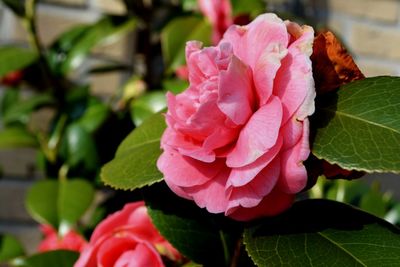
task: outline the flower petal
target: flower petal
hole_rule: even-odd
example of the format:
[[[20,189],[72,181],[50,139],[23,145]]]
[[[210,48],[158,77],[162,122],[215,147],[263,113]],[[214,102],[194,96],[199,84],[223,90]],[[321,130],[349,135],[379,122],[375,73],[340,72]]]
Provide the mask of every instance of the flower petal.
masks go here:
[[[149,245],[150,244],[138,243],[134,250],[130,250],[126,251],[119,257],[114,266],[115,267],[135,267],[140,266],[163,267],[164,265],[161,258],[158,254],[156,250]]]
[[[255,177],[274,159],[281,149],[282,143],[282,138],[278,138],[276,145],[263,155],[251,164],[241,167],[236,168],[232,168],[227,184],[228,187],[232,186],[237,187],[243,186],[249,183]]]
[[[285,124],[289,118],[291,118],[297,110],[301,109],[301,111],[296,117],[303,119],[308,115],[311,115],[314,111],[315,88],[312,73],[312,64],[309,57],[311,52],[312,52],[313,32],[312,28],[307,27],[299,39],[295,40],[288,48],[288,54],[281,62],[282,66],[277,73],[274,83],[274,89],[273,94],[277,96],[281,99],[283,108],[283,118],[282,123]]]
[[[242,62],[237,57],[233,56],[227,70],[220,73],[219,86],[218,106],[223,113],[232,120],[235,124],[240,125],[244,124],[246,122],[253,112],[254,101],[253,88],[251,69]]]
[[[213,213],[218,213],[223,212],[227,209],[228,202],[225,191],[225,187],[227,179],[229,175],[230,169],[226,168],[221,170],[219,174],[211,180],[206,183],[201,185],[183,189],[186,193],[193,197],[193,199],[197,205],[201,208],[206,208],[208,212]]]
[[[285,192],[290,194],[294,194],[299,192],[306,186],[307,180],[307,171],[302,162],[308,158],[310,152],[309,143],[309,124],[308,119],[304,119],[303,133],[301,138],[296,145],[292,148],[287,150],[282,153],[281,168],[281,175],[278,183],[281,190]]]
[[[277,72],[281,66],[281,60],[286,56],[288,52],[287,48],[280,43],[272,43],[265,49],[259,59],[258,59],[254,68],[254,81],[259,101],[260,106],[264,105],[269,99],[272,93],[274,84],[274,80]]]
[[[284,47],[287,47],[288,43],[288,36],[286,26],[283,21],[274,14],[268,13],[259,16],[249,24],[245,26],[231,26],[224,35],[223,41],[229,41],[233,46],[234,54],[237,56],[254,70],[256,63],[263,53],[266,47],[266,44],[280,44]]]
[[[315,84],[316,84],[316,88],[319,94],[328,92],[336,89],[340,86],[349,82],[366,78],[361,72],[351,56],[332,32],[327,31],[319,34],[314,41],[313,53],[311,57],[313,64]]]
[[[227,157],[227,165],[230,167],[242,167],[251,163],[258,159],[260,157],[276,144],[278,138],[282,117],[282,108],[280,100],[276,97],[272,97],[268,103],[255,112],[243,129],[240,134],[236,145],[232,152]]]
[[[171,150],[165,150],[157,161],[157,166],[160,171],[164,174],[164,178],[170,183],[183,187],[189,187],[203,184],[209,181],[215,177],[220,171],[223,166],[223,160],[217,160],[212,163],[206,163],[184,156],[180,155],[177,151]]]
[[[250,208],[237,207],[226,211],[224,214],[236,220],[243,221],[247,221],[266,216],[273,216],[278,214],[290,207],[294,199],[294,195],[288,194],[280,191],[276,186],[273,191],[264,198],[257,206]]]
[[[144,202],[142,201],[138,201],[140,202],[129,203],[131,204],[126,204],[123,209],[108,216],[106,220],[104,220],[97,226],[90,239],[90,243],[94,243],[98,241],[101,237],[111,233],[116,229],[128,224],[131,213],[135,211],[138,207],[144,206]]]
[[[241,206],[242,207],[249,208],[253,207],[257,205],[261,202],[263,198],[271,192],[275,186],[278,180],[280,173],[280,159],[278,158],[273,161],[266,167],[258,173],[256,177],[250,182],[244,186],[236,187],[232,186],[228,188],[229,196],[229,200],[228,209],[230,209]]]

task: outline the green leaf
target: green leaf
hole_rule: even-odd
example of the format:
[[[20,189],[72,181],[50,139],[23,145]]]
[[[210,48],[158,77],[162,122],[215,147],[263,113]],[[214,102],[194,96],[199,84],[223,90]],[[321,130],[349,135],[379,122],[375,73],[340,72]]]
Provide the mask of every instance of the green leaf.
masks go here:
[[[192,201],[188,201],[178,197],[163,183],[151,187],[144,191],[144,196],[148,211],[153,223],[159,231],[177,250],[190,259],[205,266],[229,266],[237,240],[241,237],[242,229],[235,222],[223,216],[215,215],[208,213],[205,209],[201,209],[195,205]]]
[[[189,85],[188,81],[183,80],[179,79],[171,79],[167,80],[164,80],[163,82],[163,86],[166,91],[169,91],[175,94],[181,93],[182,92],[189,87]]]
[[[16,47],[0,47],[0,77],[2,77],[10,72],[23,69],[31,64],[36,61],[38,57],[37,53],[36,53],[31,50],[24,49]]]
[[[58,210],[57,203],[59,186],[57,181],[53,180],[43,180],[35,183],[29,190],[25,201],[27,210],[32,217],[37,221],[42,224],[49,224],[53,226],[57,229],[58,223]]]
[[[85,212],[89,207],[93,201],[95,192],[93,186],[88,182],[84,180],[78,179],[72,179],[74,180],[61,181],[60,183],[58,199],[58,207],[59,221],[68,225],[71,225],[78,221]]]
[[[71,226],[78,221],[93,201],[94,195],[94,189],[92,185],[85,180],[75,179],[62,181],[52,180],[45,180],[36,182],[30,189],[28,192],[26,200],[26,207],[31,216],[40,223],[45,224],[51,224],[56,230],[61,223]]]
[[[107,105],[97,100],[92,100],[91,102],[85,111],[85,113],[78,119],[77,123],[89,133],[94,133],[106,120],[110,114],[110,110]]]
[[[131,115],[136,126],[139,126],[145,120],[152,115],[162,110],[167,106],[165,93],[157,91],[159,92],[153,92],[143,95],[132,102],[131,107]]]
[[[311,151],[319,158],[340,166],[345,169],[372,172],[389,172],[400,173],[400,77],[376,77],[354,82],[341,87],[337,94],[330,94],[317,103],[316,115],[313,119],[316,127],[316,137]]]
[[[95,142],[93,138],[83,127],[76,123],[68,125],[65,136],[67,144],[67,156],[66,161],[70,167],[75,167],[79,165],[79,164],[83,164],[87,170],[94,170],[97,168],[99,161]]]
[[[231,0],[232,7],[234,16],[248,14],[254,16],[255,16],[264,12],[266,6],[264,1],[262,0],[254,0],[250,1],[246,0]]]
[[[162,180],[163,176],[158,170],[156,166],[156,162],[161,153],[160,146],[160,139],[162,134],[166,127],[164,118],[162,114],[157,113],[146,120],[141,126],[137,128],[125,138],[118,148],[115,158],[111,161],[104,165],[101,171],[101,178],[104,183],[118,189],[131,190],[155,183]]]
[[[16,89],[6,89],[8,90],[4,90],[4,92],[1,98],[1,104],[0,108],[1,116],[4,116],[8,111],[11,108],[19,102],[20,96],[20,91]]]
[[[360,201],[360,208],[363,210],[381,218],[385,216],[387,208],[387,204],[385,201],[383,194],[378,190],[374,188],[373,187],[370,191],[363,195]]]
[[[79,253],[74,251],[66,250],[57,250],[36,254],[24,260],[24,262],[21,267],[49,267],[53,266],[62,267],[72,267],[79,257]]]
[[[383,220],[362,211],[341,203],[327,200],[306,200],[295,203],[291,209],[278,216],[262,220],[245,230],[244,243],[249,254],[258,266],[396,266],[400,261],[400,230]]]
[[[71,70],[75,69],[82,63],[89,53],[95,46],[110,42],[113,42],[134,29],[136,25],[136,19],[132,18],[113,16],[106,16],[94,24],[86,26],[79,26],[76,28],[71,30],[60,37],[53,46],[53,53],[50,57],[52,61],[57,63],[56,57],[60,53],[64,55],[63,61],[58,62],[59,65],[52,63],[61,74],[66,74]]]
[[[28,121],[32,112],[44,106],[49,105],[54,103],[53,96],[46,94],[39,94],[30,97],[26,100],[21,101],[10,107],[4,115],[3,118],[4,123],[9,125],[10,124],[18,122],[24,124],[26,124]]]
[[[211,44],[210,37],[211,39],[211,26],[204,18],[191,16],[193,17],[183,17],[177,18],[171,21],[163,30],[161,36],[163,53],[165,62],[168,68],[168,70],[172,71],[181,66],[185,64],[185,46],[187,41],[191,40],[195,40],[202,41],[204,46],[207,46]]]
[[[185,11],[193,11],[198,9],[198,5],[197,0],[183,0],[181,1],[182,9]]]
[[[21,256],[25,254],[24,250],[20,242],[14,237],[10,235],[7,234],[5,235],[0,236],[0,263],[3,262],[8,261],[17,257]]]
[[[21,127],[10,127],[0,131],[0,149],[9,148],[30,147],[38,147],[38,143],[36,137],[30,133],[25,129]]]

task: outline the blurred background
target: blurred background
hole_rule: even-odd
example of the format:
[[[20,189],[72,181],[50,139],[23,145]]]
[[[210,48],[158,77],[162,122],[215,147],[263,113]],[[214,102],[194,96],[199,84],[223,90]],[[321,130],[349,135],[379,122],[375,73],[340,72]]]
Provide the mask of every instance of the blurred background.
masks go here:
[[[400,1],[396,0],[266,0],[265,11],[279,13],[281,17],[298,20],[313,25],[319,29],[329,28],[337,34],[355,58],[357,64],[366,76],[389,75],[400,75]],[[157,66],[162,65],[161,55],[154,55],[151,62],[145,62],[147,53],[152,53],[151,46],[158,47],[158,36],[146,36],[143,32],[133,31],[123,37],[95,47],[88,58],[72,74],[75,79],[92,84],[90,90],[92,94],[106,101],[113,98],[118,89],[124,87],[134,73],[145,76],[157,86],[158,73]],[[37,151],[32,148],[19,148],[17,149],[0,149],[0,158],[1,175],[0,182],[0,233],[10,233],[22,240],[26,247],[34,249],[41,238],[41,234],[37,229],[37,225],[27,213],[24,206],[26,192],[32,183],[42,177],[43,173],[37,169]],[[122,0],[48,0],[39,2],[37,17],[37,28],[41,42],[45,45],[50,45],[60,34],[77,25],[95,22],[104,14],[123,15],[129,12]],[[18,18],[0,2],[0,45],[13,45],[28,46],[28,35]],[[397,199],[400,199],[400,191],[396,175],[369,175],[367,180],[372,181],[379,178],[382,184],[382,192],[391,191]],[[46,127],[52,116],[51,110],[42,109],[33,113],[30,122],[34,128]],[[87,71],[100,63],[105,64],[122,64],[126,67],[117,72],[97,73]],[[148,18],[163,18],[168,15],[164,9],[160,8]],[[144,36],[148,39],[147,47],[137,47],[137,39]],[[150,64],[154,68],[150,71],[145,67]],[[152,6],[152,0],[142,1]],[[163,2],[174,2],[179,5],[180,0]]]

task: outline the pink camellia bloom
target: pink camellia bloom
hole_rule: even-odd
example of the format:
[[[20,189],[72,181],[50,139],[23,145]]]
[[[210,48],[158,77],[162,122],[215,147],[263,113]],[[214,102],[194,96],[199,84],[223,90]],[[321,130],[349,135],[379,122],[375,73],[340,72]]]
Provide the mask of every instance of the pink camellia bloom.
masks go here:
[[[230,0],[199,0],[198,2],[201,11],[208,19],[211,23],[213,29],[212,38],[213,43],[216,44],[220,41],[227,28],[233,24],[232,13],[232,9],[231,5]]]
[[[168,109],[166,116],[167,128],[162,137],[161,146],[164,151],[156,164],[164,176],[166,183],[177,195],[195,201],[197,205],[213,213],[222,213],[238,220],[247,220],[279,213],[291,206],[295,194],[305,187],[307,180],[307,172],[302,162],[307,159],[310,151],[309,144],[309,125],[308,116],[314,112],[315,91],[310,58],[313,41],[313,29],[308,26],[301,27],[293,22],[283,21],[274,14],[263,14],[246,26],[231,26],[216,47],[201,48],[201,43],[195,41],[189,42],[186,47],[186,58],[188,66],[190,86],[186,91],[175,96],[171,93],[167,93]]]
[[[91,267],[104,266],[127,267],[146,266],[159,267],[164,266],[160,253],[173,260],[179,260],[181,256],[159,233],[152,223],[148,215],[143,201],[126,204],[122,210],[111,215],[104,220],[97,226],[92,235],[89,244],[86,245],[74,267]]]
[[[40,227],[42,232],[44,235],[44,239],[40,243],[38,247],[38,252],[42,252],[62,249],[75,251],[79,252],[82,250],[86,243],[85,239],[79,234],[72,230],[68,231],[64,236],[60,237],[51,225],[41,225]]]

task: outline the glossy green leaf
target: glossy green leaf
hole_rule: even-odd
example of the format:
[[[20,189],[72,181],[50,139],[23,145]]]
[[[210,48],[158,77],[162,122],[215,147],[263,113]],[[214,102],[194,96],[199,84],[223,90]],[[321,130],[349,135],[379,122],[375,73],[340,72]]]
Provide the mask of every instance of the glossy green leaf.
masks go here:
[[[2,96],[1,95],[0,108],[1,116],[4,116],[8,111],[11,108],[19,102],[20,98],[20,91],[16,89],[6,89],[8,90],[4,90],[4,92]]]
[[[370,172],[389,172],[400,173],[400,77],[374,77],[351,83],[341,87],[337,94],[330,94],[317,103],[316,115],[313,119],[316,127],[316,135],[312,150],[317,157],[338,165],[346,169]]]
[[[162,180],[163,176],[158,170],[156,166],[156,162],[161,153],[160,146],[160,139],[162,134],[166,127],[164,118],[162,114],[157,113],[146,120],[141,126],[137,128],[130,134],[126,138],[120,145],[113,160],[104,165],[101,171],[101,178],[104,183],[118,189],[131,190],[155,183]]]
[[[45,180],[36,182],[29,190],[26,199],[26,207],[31,216],[40,223],[45,224],[51,224],[56,230],[61,223],[68,225],[67,226],[75,224],[88,208],[92,202],[94,195],[94,189],[92,185],[84,180],[76,179],[75,179],[61,181],[53,180]]]
[[[0,238],[0,263],[3,262],[8,261],[17,257],[21,256],[25,254],[24,250],[20,242],[14,237],[10,235],[6,234],[7,235],[1,235]]]
[[[25,200],[26,208],[30,215],[37,221],[42,224],[52,224],[57,230],[58,222],[58,209],[57,205],[59,185],[58,186],[58,181],[52,180],[43,180],[37,182],[30,188],[28,192]]]
[[[53,73],[57,74],[62,75],[64,70],[63,68],[63,64],[67,59],[67,55],[73,48],[75,44],[82,38],[83,38],[86,33],[90,28],[90,25],[78,25],[62,33],[55,41],[51,46],[49,50],[46,55],[49,65]]]
[[[53,46],[54,47],[53,51],[64,54],[65,58],[60,62],[59,72],[62,74],[68,73],[70,70],[75,69],[82,63],[89,53],[95,46],[106,43],[115,41],[125,34],[133,30],[136,25],[136,19],[132,18],[113,16],[106,16],[98,21],[94,24],[89,26],[78,26],[78,28],[72,30],[59,38]],[[67,44],[63,44],[64,41]]]
[[[262,220],[245,230],[244,241],[248,253],[258,266],[392,266],[396,266],[400,261],[400,230],[383,220],[362,211],[341,203],[327,200],[306,200],[295,203],[291,209],[278,216]]]
[[[201,209],[192,202],[180,198],[173,193],[163,182],[146,190],[144,195],[149,214],[153,223],[164,237],[179,251],[184,255],[195,262],[207,266],[230,266],[230,262],[232,258],[234,249],[237,241],[241,235],[242,229],[234,222],[221,215],[219,216],[208,213],[205,209]]]
[[[25,129],[20,127],[10,127],[0,131],[0,149],[5,148],[31,147],[37,147],[38,143],[36,137],[30,133]]]
[[[183,0],[181,1],[182,9],[185,11],[193,11],[198,9],[198,5],[197,0]]]
[[[264,1],[262,0],[254,0],[250,1],[246,0],[230,0],[232,5],[233,13],[234,16],[247,14],[250,15],[255,16],[264,12],[266,6]]]
[[[363,195],[360,201],[360,207],[361,209],[374,215],[382,218],[386,215],[387,204],[384,199],[382,193],[376,190],[370,190],[370,191]]]
[[[174,70],[178,67],[185,65],[185,50],[186,42],[190,40],[197,40],[203,42],[203,46],[207,46],[211,44],[210,37],[211,39],[211,26],[204,18],[191,16],[193,17],[180,17],[173,20],[164,28],[161,35],[162,41],[162,47],[164,59],[167,66],[170,71]]]
[[[164,90],[169,91],[175,94],[181,93],[182,92],[189,87],[189,85],[188,81],[183,80],[179,79],[167,79],[169,80],[164,80],[163,83]]]
[[[1,77],[13,71],[21,70],[28,66],[37,60],[38,56],[36,53],[31,50],[24,49],[16,47],[0,47],[0,77]]]
[[[92,100],[91,102],[85,111],[85,113],[81,116],[77,122],[77,123],[89,133],[94,133],[106,120],[110,114],[110,110],[107,105],[97,100]]]
[[[78,221],[85,212],[89,207],[93,201],[95,192],[93,186],[88,182],[84,180],[78,179],[71,179],[73,180],[60,181],[59,193],[58,198],[58,207],[59,221],[66,224],[71,225]]]
[[[24,260],[23,264],[17,266],[26,267],[56,267],[54,266],[61,267],[72,267],[79,257],[79,253],[74,251],[66,250],[56,250],[54,251],[50,251],[33,255]]]
[[[40,94],[29,97],[28,99],[21,101],[10,107],[4,115],[3,120],[5,124],[10,124],[18,122],[24,124],[26,124],[28,121],[32,112],[44,106],[53,104],[54,101],[51,95],[45,94]]]
[[[67,128],[65,136],[67,144],[67,156],[66,160],[69,166],[74,167],[78,166],[80,164],[84,165],[85,169],[90,170],[94,170],[97,168],[99,161],[97,153],[96,145],[93,138],[83,127],[76,123],[68,126]]]
[[[131,107],[131,116],[136,126],[140,125],[148,118],[152,115],[162,110],[167,106],[165,93],[157,91],[158,92],[153,92],[143,95],[132,102]]]

